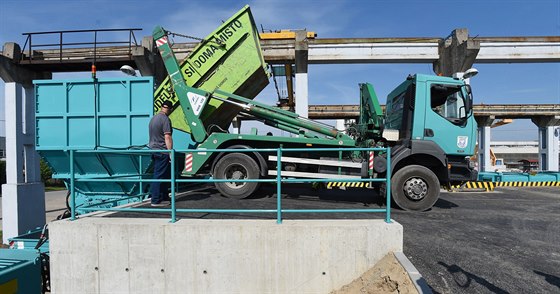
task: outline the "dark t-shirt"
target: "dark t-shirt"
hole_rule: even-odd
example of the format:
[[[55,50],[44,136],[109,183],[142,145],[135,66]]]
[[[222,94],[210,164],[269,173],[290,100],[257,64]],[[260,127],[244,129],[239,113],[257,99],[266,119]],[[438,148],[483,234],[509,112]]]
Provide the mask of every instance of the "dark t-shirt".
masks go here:
[[[159,150],[166,150],[167,148],[165,142],[165,133],[172,134],[172,128],[170,120],[167,115],[160,112],[153,117],[150,121],[149,126],[149,148]]]

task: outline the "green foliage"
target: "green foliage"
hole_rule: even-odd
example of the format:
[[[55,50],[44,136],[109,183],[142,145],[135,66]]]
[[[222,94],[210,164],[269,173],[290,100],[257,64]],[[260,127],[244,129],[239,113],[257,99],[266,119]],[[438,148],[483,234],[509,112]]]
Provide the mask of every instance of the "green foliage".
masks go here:
[[[52,171],[48,164],[42,159],[41,158],[40,165],[41,179],[43,183],[47,183],[48,180],[51,179],[52,175]]]
[[[64,187],[64,183],[62,180],[56,179],[52,179],[52,173],[53,173],[49,165],[42,159],[41,158],[40,164],[41,180],[44,184],[47,188],[47,186],[52,187]]]
[[[56,180],[52,179],[52,171],[48,164],[44,161],[41,158],[40,164],[41,180],[45,185],[46,186],[64,186],[64,182],[60,180]],[[0,184],[5,184],[6,182],[6,162],[0,160]]]

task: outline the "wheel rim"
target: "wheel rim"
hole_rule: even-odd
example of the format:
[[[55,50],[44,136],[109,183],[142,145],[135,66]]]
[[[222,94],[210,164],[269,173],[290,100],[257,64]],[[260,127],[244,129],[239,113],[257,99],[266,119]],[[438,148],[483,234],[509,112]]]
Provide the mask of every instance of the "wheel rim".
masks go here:
[[[414,177],[409,179],[408,179],[403,186],[404,194],[409,198],[417,201],[422,199],[425,198],[428,193],[428,186],[426,182],[421,178]]]
[[[248,173],[247,169],[243,166],[238,164],[233,164],[228,166],[225,170],[224,177],[226,179],[237,180],[241,180],[249,178],[247,177]],[[245,186],[246,182],[225,182],[225,185],[233,189],[237,189],[241,188]]]

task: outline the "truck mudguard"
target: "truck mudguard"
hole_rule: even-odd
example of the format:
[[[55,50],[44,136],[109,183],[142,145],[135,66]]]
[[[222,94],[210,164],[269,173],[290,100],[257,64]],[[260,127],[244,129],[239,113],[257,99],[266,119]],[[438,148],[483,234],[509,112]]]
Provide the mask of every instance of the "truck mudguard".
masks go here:
[[[442,149],[433,141],[413,140],[403,142],[403,144],[399,146],[394,148],[391,157],[391,169],[393,173],[396,172],[395,168],[399,163],[399,162],[408,158],[414,155],[425,154],[433,156],[440,163],[442,167],[446,167],[447,164],[446,155]],[[442,176],[441,180],[442,179],[447,181],[450,175],[446,174],[437,176]]]
[[[267,163],[266,161],[260,153],[255,151],[256,152],[249,152],[252,154],[257,158],[260,166],[263,167],[260,171],[261,176],[265,176],[268,175]],[[229,152],[222,152],[217,155],[212,164],[211,171],[213,171],[217,162],[218,162],[220,158],[227,154],[229,154]],[[227,149],[253,149],[252,147],[245,145],[233,145],[226,148]]]

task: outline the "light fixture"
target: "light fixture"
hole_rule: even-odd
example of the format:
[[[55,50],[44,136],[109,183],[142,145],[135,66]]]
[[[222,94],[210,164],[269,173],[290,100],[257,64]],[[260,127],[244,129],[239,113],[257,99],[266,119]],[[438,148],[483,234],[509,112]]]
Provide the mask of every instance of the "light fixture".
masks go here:
[[[477,75],[478,74],[478,70],[474,68],[471,68],[464,72],[462,79],[468,79],[473,77]]]
[[[131,66],[127,65],[123,65],[120,69],[122,72],[130,76],[136,76],[136,72]]]

